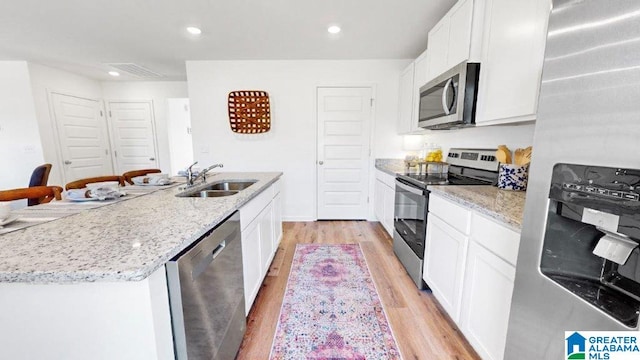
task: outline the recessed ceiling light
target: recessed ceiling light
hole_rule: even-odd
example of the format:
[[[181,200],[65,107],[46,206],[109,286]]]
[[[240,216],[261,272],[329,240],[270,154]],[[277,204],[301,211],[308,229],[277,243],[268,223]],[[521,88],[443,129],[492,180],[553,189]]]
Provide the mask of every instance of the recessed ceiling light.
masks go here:
[[[187,27],[186,29],[190,34],[195,35],[200,35],[202,32],[200,28],[194,27]]]
[[[116,71],[109,71],[108,74],[114,77],[116,77],[120,76],[120,73]]]
[[[334,25],[329,27],[328,27],[327,31],[332,34],[336,34],[340,32],[341,30],[342,29],[338,26]]]

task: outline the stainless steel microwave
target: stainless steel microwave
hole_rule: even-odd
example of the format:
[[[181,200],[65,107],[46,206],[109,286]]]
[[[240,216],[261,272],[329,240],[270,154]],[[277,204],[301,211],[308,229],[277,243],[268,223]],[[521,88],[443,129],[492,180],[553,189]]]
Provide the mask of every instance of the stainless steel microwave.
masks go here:
[[[480,64],[464,62],[457,65],[429,82],[420,88],[419,113],[419,126],[428,129],[448,129],[467,126],[473,126],[475,122],[475,113]]]

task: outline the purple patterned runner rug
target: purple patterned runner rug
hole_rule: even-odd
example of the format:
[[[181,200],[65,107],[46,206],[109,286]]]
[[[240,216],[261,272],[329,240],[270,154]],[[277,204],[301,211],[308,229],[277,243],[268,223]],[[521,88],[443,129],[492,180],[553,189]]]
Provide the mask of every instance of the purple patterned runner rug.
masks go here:
[[[359,244],[324,245],[310,244],[298,244],[295,251],[271,352],[270,359],[376,359],[401,359],[398,349]]]

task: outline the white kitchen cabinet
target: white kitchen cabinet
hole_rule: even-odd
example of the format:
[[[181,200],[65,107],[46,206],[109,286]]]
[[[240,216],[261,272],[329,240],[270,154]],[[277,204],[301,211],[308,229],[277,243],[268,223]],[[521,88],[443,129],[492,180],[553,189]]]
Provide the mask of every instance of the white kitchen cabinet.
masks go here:
[[[398,133],[401,134],[410,133],[412,129],[414,92],[414,70],[415,64],[413,61],[404,69],[400,76],[398,99]]]
[[[386,173],[380,170],[376,170],[376,177],[374,189],[374,213],[376,217],[381,223],[389,235],[393,238],[395,198],[395,176]]]
[[[401,73],[400,81],[398,119],[398,134],[417,134],[425,131],[418,126],[419,112],[419,88],[427,83],[428,69],[428,53],[426,50],[421,54]]]
[[[244,283],[245,299],[245,310],[248,314],[261,286],[263,280],[275,255],[282,236],[282,224],[280,210],[280,179],[268,188],[251,200],[240,209]]]
[[[260,243],[261,245],[259,222],[254,221],[251,225],[241,232],[243,263],[244,292],[245,294],[245,312],[248,313],[259,290],[262,280],[262,270],[260,265],[259,267],[261,254],[260,249]]]
[[[548,18],[551,7],[550,0],[531,1],[527,0],[486,0],[480,74],[476,118],[476,126],[511,123],[535,120],[543,61]]]
[[[432,293],[455,322],[459,320],[461,297],[467,248],[469,239],[467,235],[460,232],[438,217],[432,211],[428,215],[425,246],[423,277],[428,286],[432,289]]]
[[[429,60],[427,81],[431,80],[456,65],[463,61],[469,60],[470,55],[474,6],[474,0],[459,0],[429,32],[428,37],[428,44]]]
[[[483,359],[502,360],[505,345],[520,237],[520,233],[475,211],[457,204],[433,192],[430,195],[426,238],[424,280],[431,287],[433,294],[461,330],[469,342]]]
[[[430,80],[439,75],[447,69],[447,60],[449,44],[450,17],[447,13],[428,33],[428,50],[430,54],[427,80]]]
[[[459,325],[464,335],[483,360],[502,360],[505,347],[515,275],[515,267],[502,259],[474,241],[469,243],[464,284],[462,311]]]

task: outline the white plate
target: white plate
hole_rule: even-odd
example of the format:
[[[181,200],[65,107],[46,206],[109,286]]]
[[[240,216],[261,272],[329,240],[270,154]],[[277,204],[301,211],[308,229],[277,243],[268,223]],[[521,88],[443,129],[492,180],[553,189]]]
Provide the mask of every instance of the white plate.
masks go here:
[[[15,215],[11,216],[10,216],[4,220],[0,221],[0,227],[7,225],[19,219],[19,216]]]
[[[67,198],[67,200],[74,202],[81,202],[94,201],[98,201],[101,199],[97,198]]]

